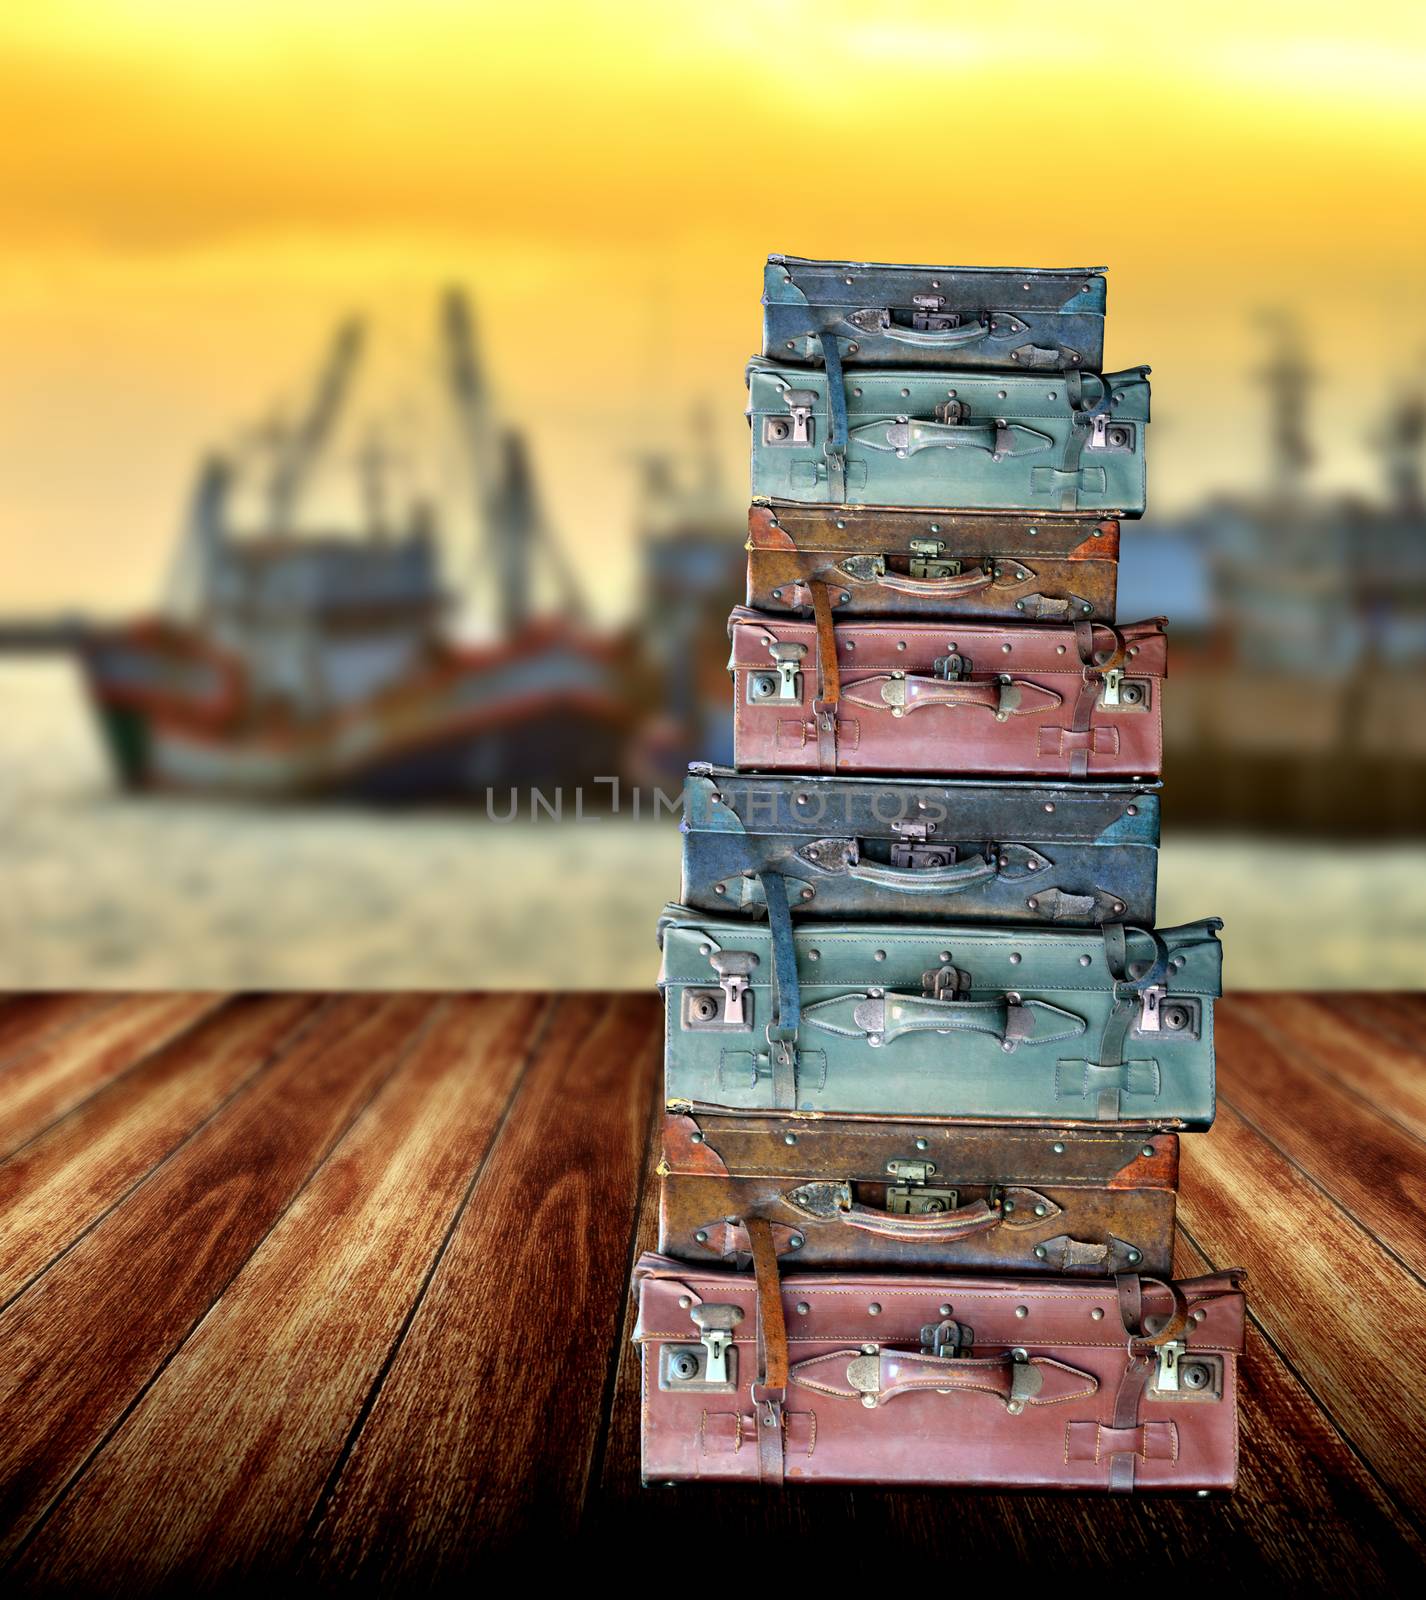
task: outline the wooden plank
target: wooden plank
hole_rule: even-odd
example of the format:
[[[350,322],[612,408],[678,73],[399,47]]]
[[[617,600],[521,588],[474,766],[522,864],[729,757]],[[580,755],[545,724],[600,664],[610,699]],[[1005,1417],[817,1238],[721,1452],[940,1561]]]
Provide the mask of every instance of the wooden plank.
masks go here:
[[[610,1352],[625,1299],[629,1248],[649,1110],[659,1062],[660,1013],[651,996],[580,996],[563,999],[438,1271],[314,1530],[308,1565],[331,1583],[359,1577],[377,1588],[414,1588],[468,1578],[482,1551],[528,1539],[546,1543],[572,1531],[599,1429]]]
[[[28,1281],[184,1139],[247,1077],[262,1067],[318,1005],[316,998],[292,996],[234,1000],[112,1083],[0,1165],[0,1309]]]
[[[1179,1215],[1189,1234],[1217,1264],[1246,1268],[1254,1316],[1417,1529],[1426,1528],[1426,1371],[1414,1356],[1416,1333],[1426,1319],[1426,1290],[1231,1108],[1222,1105],[1211,1134],[1183,1139]]]
[[[0,1160],[13,1153],[15,1149],[153,1051],[159,1049],[223,1003],[224,996],[209,994],[159,994],[129,997],[14,1058],[0,1080]]]
[[[310,1184],[25,1553],[18,1574],[43,1588],[102,1587],[106,1575],[121,1569],[130,1587],[209,1588],[254,1572],[284,1570],[426,1278],[500,1121],[550,1002],[537,994],[450,999],[420,1044],[379,1092]]]
[[[806,1489],[770,1494],[753,1487],[639,1487],[639,1368],[629,1340],[634,1318],[631,1305],[620,1337],[619,1371],[601,1477],[585,1502],[580,1533],[590,1547],[637,1550],[653,1564],[687,1555],[688,1527],[736,1529],[739,1549],[791,1548],[794,1540],[809,1540],[829,1548],[941,1553],[949,1560],[1052,1564],[1054,1571],[1090,1578],[1110,1570],[1178,1571],[1185,1579],[1232,1564],[1234,1588],[1296,1580],[1321,1593],[1340,1587],[1344,1570],[1360,1576],[1362,1593],[1381,1585],[1400,1562],[1421,1563],[1422,1547],[1383,1491],[1257,1328],[1251,1328],[1240,1375],[1241,1485],[1234,1496],[1183,1499],[969,1495],[953,1497],[931,1491]],[[652,1248],[656,1233],[657,1186],[649,1185],[638,1234],[642,1248]],[[1212,1269],[1185,1240],[1175,1266],[1183,1275]]]
[[[19,996],[8,999],[0,1008],[0,1073],[14,1057],[116,1002],[120,996],[85,993],[52,993]]]
[[[1418,1136],[1426,1139],[1426,1063],[1421,1052],[1398,1042],[1390,1033],[1365,1025],[1381,1008],[1368,996],[1339,1001],[1299,995],[1257,994],[1236,999],[1254,1023],[1297,1052],[1305,1063],[1389,1113]]]
[[[335,1002],[317,1029],[256,1080],[0,1316],[0,1556],[12,1552],[215,1301],[377,1087],[411,1046],[432,1012],[431,999],[364,996]]]
[[[1426,1188],[1421,1181],[1426,1149],[1412,1134],[1339,1086],[1336,1079],[1303,1067],[1301,1051],[1283,1044],[1278,1028],[1261,1026],[1258,1006],[1224,1007],[1217,1021],[1219,1105],[1233,1108],[1419,1276],[1426,1279]]]

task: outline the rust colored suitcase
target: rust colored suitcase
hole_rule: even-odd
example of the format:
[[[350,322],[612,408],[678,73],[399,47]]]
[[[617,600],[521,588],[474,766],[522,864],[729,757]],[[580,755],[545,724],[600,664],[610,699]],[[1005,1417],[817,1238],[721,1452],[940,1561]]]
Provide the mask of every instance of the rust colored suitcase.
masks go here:
[[[833,620],[826,585],[815,584],[814,619],[774,616],[739,607],[730,615],[730,670],[734,683],[734,765],[744,771],[839,771],[895,774],[1144,779],[1160,776],[1162,755],[1161,695],[1167,659],[1162,618],[1115,627],[1095,623],[1007,625],[967,622]]]
[[[651,1484],[692,1480],[846,1484],[861,1483],[1119,1492],[1230,1490],[1237,1470],[1236,1369],[1244,1338],[1244,1295],[1237,1270],[1171,1283],[1131,1274],[1108,1280],[791,1272],[781,1279],[765,1223],[752,1223],[754,1272],[694,1266],[647,1254],[635,1265],[636,1333],[642,1376],[642,1477]]]
[[[1160,1276],[1171,1272],[1178,1163],[1178,1136],[1102,1128],[982,1126],[886,1119],[699,1113],[665,1115],[658,1250],[696,1264],[745,1261],[750,1247],[744,1217],[764,1217],[784,1264],[800,1267],[918,1269],[1102,1276],[1128,1271]]]
[[[1114,621],[1120,529],[1118,522],[1059,516],[1044,517],[805,506],[783,502],[756,502],[749,511],[747,604],[769,612],[811,611],[811,583],[826,583],[833,612],[840,616],[907,616],[1025,621]]]

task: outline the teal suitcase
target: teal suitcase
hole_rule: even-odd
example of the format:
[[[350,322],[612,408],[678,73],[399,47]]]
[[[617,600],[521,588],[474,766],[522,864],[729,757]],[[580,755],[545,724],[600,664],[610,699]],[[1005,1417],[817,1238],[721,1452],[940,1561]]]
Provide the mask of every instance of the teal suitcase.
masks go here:
[[[1217,918],[1157,932],[1115,924],[1085,930],[969,925],[790,923],[782,878],[770,873],[763,880],[772,920],[755,925],[670,906],[660,923],[666,1020],[665,1090],[670,1107],[1008,1122],[1130,1124],[1164,1130],[1207,1128],[1214,1116],[1213,1002],[1222,988]]]
[[[938,372],[877,369],[855,370],[831,379],[824,369],[791,367],[754,357],[747,368],[754,496],[786,501],[973,511],[1082,512],[1103,516],[1139,517],[1145,509],[1145,439],[1151,406],[1147,367],[1106,375],[1077,371],[1036,375],[948,369]]]

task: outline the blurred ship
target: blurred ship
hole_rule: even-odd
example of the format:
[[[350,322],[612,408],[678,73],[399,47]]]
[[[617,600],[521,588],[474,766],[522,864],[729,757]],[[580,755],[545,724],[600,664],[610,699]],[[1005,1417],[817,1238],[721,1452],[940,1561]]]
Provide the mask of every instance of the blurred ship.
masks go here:
[[[1383,422],[1369,442],[1384,465],[1380,498],[1322,495],[1309,485],[1314,456],[1307,418],[1312,375],[1293,322],[1273,316],[1274,354],[1261,376],[1269,396],[1269,480],[1257,496],[1216,497],[1179,523],[1154,523],[1126,542],[1120,593],[1121,616],[1169,608],[1174,614],[1170,688],[1165,698],[1166,761],[1171,770],[1168,821],[1365,838],[1426,832],[1426,519],[1421,470],[1426,431],[1426,393],[1407,388],[1386,399]]]
[[[681,789],[688,762],[695,759],[732,764],[732,722],[728,704],[727,621],[731,600],[741,599],[745,584],[746,512],[726,488],[715,444],[710,411],[701,406],[692,417],[692,448],[686,453],[646,453],[637,458],[642,482],[637,523],[643,568],[641,693],[637,708],[642,732],[636,747],[639,779],[672,794]]]
[[[479,363],[468,304],[454,291],[444,301],[442,327],[448,387],[475,487],[483,566],[496,577],[498,635],[489,645],[462,644],[455,637],[432,510],[417,502],[399,520],[391,515],[379,440],[360,460],[367,524],[361,532],[298,532],[295,515],[305,484],[331,435],[358,357],[363,329],[353,321],[339,330],[304,418],[275,432],[263,525],[243,532],[231,511],[238,468],[231,457],[212,457],[200,472],[179,554],[171,602],[162,614],[115,628],[82,631],[79,642],[92,698],[115,770],[130,789],[199,792],[257,798],[338,795],[380,800],[458,798],[498,785],[565,785],[622,772],[629,729],[626,644],[591,631],[580,592],[542,514],[522,434],[498,424]],[[542,559],[558,590],[557,609],[539,616],[532,605],[534,562]]]

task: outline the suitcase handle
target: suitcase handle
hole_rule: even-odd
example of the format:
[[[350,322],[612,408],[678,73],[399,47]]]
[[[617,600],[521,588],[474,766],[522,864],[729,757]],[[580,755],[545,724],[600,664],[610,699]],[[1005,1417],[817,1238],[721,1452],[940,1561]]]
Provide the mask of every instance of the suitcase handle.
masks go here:
[[[800,1020],[806,1026],[847,1038],[860,1038],[875,1049],[903,1035],[918,1032],[973,1032],[994,1037],[1008,1054],[1020,1047],[1062,1042],[1085,1033],[1087,1025],[1085,1019],[1042,1000],[1024,1000],[1008,992],[990,1000],[944,999],[875,989],[830,997],[802,1007]],[[1068,1025],[1043,1034],[1038,1031],[1041,1016],[1053,1025],[1056,1019]]]
[[[801,846],[798,856],[816,871],[853,879],[904,894],[934,894],[982,887],[998,876],[998,858],[973,857],[950,866],[937,868],[902,868],[861,859],[860,841],[854,839],[823,839]]]
[[[1095,1394],[1099,1386],[1097,1377],[1053,1358],[1009,1350],[995,1356],[939,1355],[930,1350],[866,1345],[828,1352],[792,1364],[788,1382],[834,1397],[855,1400],[868,1407],[884,1405],[901,1394],[920,1392],[949,1395],[959,1392],[989,1395],[1000,1401],[1010,1415],[1019,1415],[1027,1406],[1050,1405]],[[937,1331],[934,1327],[923,1330],[923,1338]]]
[[[824,581],[852,586],[870,583],[882,589],[914,597],[931,598],[955,598],[978,593],[991,587],[996,580],[992,568],[973,568],[956,576],[932,579],[918,578],[892,570],[886,564],[886,556],[871,557],[862,575],[844,565],[833,566],[825,575]]]
[[[869,423],[850,430],[848,437],[866,449],[893,453],[905,458],[928,448],[971,448],[985,451],[995,460],[1037,454],[1053,448],[1054,442],[1051,437],[1021,424],[992,421],[969,423],[943,423],[921,419],[900,418]]]
[[[869,308],[844,315],[843,322],[853,337],[875,336],[932,350],[958,349],[990,337],[992,330],[989,319],[969,321],[955,327],[942,330],[916,329],[895,323],[892,319],[890,308]],[[1008,327],[1003,337],[1016,330]]]
[[[811,1182],[787,1192],[781,1198],[793,1208],[820,1221],[832,1221],[882,1237],[906,1241],[950,1242],[990,1231],[1005,1221],[1001,1201],[977,1201],[945,1212],[896,1213],[854,1202],[849,1183]]]
[[[921,676],[897,671],[877,675],[843,686],[842,701],[873,710],[890,710],[892,717],[901,717],[927,706],[973,706],[991,711],[998,722],[1015,715],[1041,715],[1063,705],[1063,696],[1031,681],[1001,677],[960,680]]]

